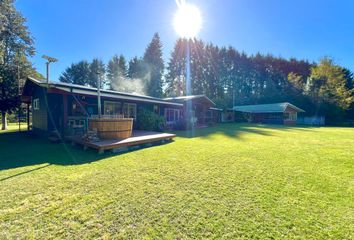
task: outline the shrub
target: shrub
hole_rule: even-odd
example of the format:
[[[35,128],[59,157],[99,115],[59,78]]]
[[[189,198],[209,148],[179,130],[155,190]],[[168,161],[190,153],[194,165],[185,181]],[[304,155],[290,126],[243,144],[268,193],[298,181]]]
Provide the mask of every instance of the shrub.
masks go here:
[[[140,109],[138,113],[137,120],[138,129],[142,130],[153,131],[163,131],[166,125],[164,117],[160,116],[155,113],[154,112],[143,109]]]
[[[175,122],[172,126],[173,129],[176,130],[187,130],[187,122],[183,119],[179,119],[179,120]]]

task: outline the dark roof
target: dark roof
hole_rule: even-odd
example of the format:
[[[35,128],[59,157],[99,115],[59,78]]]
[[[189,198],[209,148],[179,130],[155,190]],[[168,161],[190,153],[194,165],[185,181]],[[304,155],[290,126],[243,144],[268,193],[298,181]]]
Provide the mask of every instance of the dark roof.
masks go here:
[[[294,105],[287,102],[284,102],[282,103],[265,104],[253,105],[235,106],[234,105],[233,110],[241,112],[258,113],[270,113],[285,112],[288,106],[298,112],[305,112],[303,109],[299,108]]]
[[[137,94],[131,93],[127,93],[111,90],[105,90],[101,89],[101,96],[104,97],[116,98],[121,99],[125,99],[137,101],[156,103],[162,104],[179,106],[183,106],[183,104],[174,102],[167,101],[163,99]],[[97,88],[68,83],[56,82],[50,81],[48,85],[50,89],[51,88],[60,90],[72,93],[90,95],[97,96]],[[39,80],[28,76],[28,80],[42,87],[47,87],[47,84],[45,80]]]
[[[215,105],[215,103],[210,99],[206,96],[204,95],[190,95],[186,96],[182,96],[174,97],[164,98],[164,100],[169,101],[183,103],[189,100],[201,99],[201,98],[206,100],[212,104],[213,105]]]

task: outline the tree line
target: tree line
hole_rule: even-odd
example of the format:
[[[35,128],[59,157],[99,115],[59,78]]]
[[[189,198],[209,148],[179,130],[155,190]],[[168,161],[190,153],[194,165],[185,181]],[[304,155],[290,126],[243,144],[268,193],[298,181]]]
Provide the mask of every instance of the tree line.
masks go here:
[[[114,55],[106,66],[101,60],[95,59],[90,63],[83,61],[71,65],[60,77],[61,81],[97,87],[97,76],[103,78],[106,88],[124,91],[136,91],[136,87],[129,89],[127,85],[135,86],[134,81],[140,79],[139,85],[143,85],[144,93],[154,97],[181,96],[186,94],[186,49],[188,43],[190,47],[191,77],[192,95],[205,94],[215,102],[220,108],[227,108],[237,105],[271,103],[288,101],[306,110],[307,115],[326,115],[328,122],[336,122],[354,118],[353,73],[349,70],[338,65],[330,58],[324,57],[317,63],[293,58],[288,59],[261,54],[249,55],[232,47],[222,47],[196,39],[191,40],[181,39],[177,40],[167,64],[164,63],[162,55],[162,43],[157,32],[147,47],[142,58],[135,57],[127,63],[126,58],[122,55]],[[101,75],[97,75],[98,69]]]
[[[59,79],[62,82],[97,87],[98,81],[98,77],[101,81],[102,85],[101,87],[125,92],[134,92],[143,93],[150,96],[157,97],[163,97],[163,82],[164,66],[161,40],[158,33],[155,33],[151,41],[147,47],[142,58],[135,57],[127,62],[126,58],[122,55],[115,55],[105,64],[100,58],[95,58],[90,62],[83,60],[77,63],[74,63],[63,72]]]
[[[178,39],[175,44],[167,63],[163,62],[162,44],[159,36],[156,32],[142,57],[135,57],[127,61],[123,55],[114,55],[106,64],[101,60],[97,58],[89,62],[85,60],[72,64],[60,76],[59,81],[97,87],[97,77],[102,80],[102,87],[127,92],[137,92],[156,97],[179,96],[186,94],[185,64],[186,46],[190,44],[191,56],[191,84],[192,94],[205,94],[215,102],[219,108],[227,108],[237,105],[281,102],[286,101],[291,102],[306,110],[307,115],[325,115],[327,119],[331,123],[354,120],[353,72],[336,64],[331,58],[323,58],[317,63],[293,58],[289,59],[261,54],[249,55],[232,47],[222,47],[196,39],[190,40]],[[26,24],[26,19],[15,9],[14,0],[0,0],[0,107],[2,123],[2,128],[6,129],[6,115],[16,111],[20,103],[19,98],[20,88],[27,76],[43,77],[34,68],[28,57],[35,55],[34,41]]]
[[[235,105],[257,104],[283,102],[290,102],[304,109],[308,115],[325,115],[329,123],[333,123],[346,120],[354,120],[354,106],[353,73],[349,70],[338,65],[330,58],[324,57],[317,63],[292,58],[288,59],[261,54],[249,55],[232,47],[220,47],[210,43],[206,43],[201,40],[195,39],[189,42],[191,54],[191,82],[193,94],[205,94],[213,100],[219,107],[226,108]],[[165,94],[172,96],[185,95],[185,61],[187,40],[179,39],[176,43],[167,66],[167,72],[165,80]]]

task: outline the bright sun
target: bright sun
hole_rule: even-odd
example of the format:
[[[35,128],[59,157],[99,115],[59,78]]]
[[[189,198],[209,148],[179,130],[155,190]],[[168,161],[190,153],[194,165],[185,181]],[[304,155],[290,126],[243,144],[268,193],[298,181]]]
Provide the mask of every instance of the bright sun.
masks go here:
[[[175,30],[179,36],[183,37],[184,38],[194,38],[202,28],[202,18],[200,10],[194,5],[186,3],[183,0],[183,4],[179,4],[178,9],[174,16],[174,22],[173,22]]]

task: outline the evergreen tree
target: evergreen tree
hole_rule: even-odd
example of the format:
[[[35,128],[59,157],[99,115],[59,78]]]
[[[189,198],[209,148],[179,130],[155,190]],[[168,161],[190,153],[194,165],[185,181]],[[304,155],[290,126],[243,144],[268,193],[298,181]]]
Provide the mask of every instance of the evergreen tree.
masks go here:
[[[77,63],[74,63],[63,72],[59,78],[59,81],[69,83],[90,86],[90,80],[89,82],[90,76],[90,65],[87,61],[83,60]]]
[[[167,68],[167,72],[165,86],[166,87],[165,91],[167,96],[180,96],[185,95],[185,67],[186,45],[186,41],[183,39],[178,39],[171,54],[171,57],[168,64]]]
[[[146,87],[147,95],[155,97],[161,97],[162,95],[162,86],[163,82],[162,78],[164,71],[164,65],[162,53],[162,44],[159,37],[158,33],[155,33],[152,40],[146,49],[144,55],[143,60],[150,73],[150,80],[146,83]]]
[[[196,40],[190,41],[190,50],[191,72],[191,80],[192,94],[195,95],[202,94],[206,94],[205,90],[207,86],[206,83],[206,73],[206,65],[205,46],[204,42],[200,40],[194,39]]]
[[[125,79],[127,75],[127,69],[125,57],[123,55],[117,56],[119,55],[114,55],[109,61],[107,67],[107,76],[108,84],[110,89],[113,89],[113,86],[115,86],[119,85],[119,81]]]
[[[98,76],[100,78],[101,82],[101,88],[105,85],[106,81],[105,77],[106,75],[105,71],[106,73],[105,65],[101,59],[96,58],[90,63],[89,68],[90,71],[88,76],[88,80],[87,84],[90,86],[95,87],[97,87],[98,80]]]
[[[126,77],[127,75],[127,66],[125,57],[122,55],[120,55],[119,58],[119,72],[120,72],[122,76]]]
[[[146,74],[147,74],[147,70],[145,67],[144,61],[143,60],[136,57],[135,57],[129,61],[128,66],[128,77],[132,79],[143,79]]]
[[[30,74],[34,74],[35,70],[33,69],[32,64],[28,61],[27,57],[33,56],[35,52],[33,44],[33,40],[26,24],[26,20],[15,8],[13,0],[1,0],[0,3],[0,77],[0,108],[2,119],[2,128],[4,131],[7,127],[7,123],[6,114],[13,112],[19,104],[18,93],[19,85],[18,76],[23,78]]]

